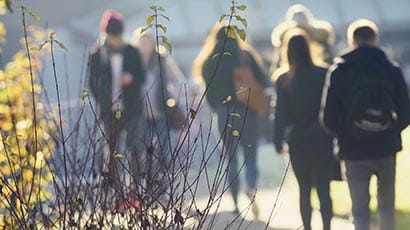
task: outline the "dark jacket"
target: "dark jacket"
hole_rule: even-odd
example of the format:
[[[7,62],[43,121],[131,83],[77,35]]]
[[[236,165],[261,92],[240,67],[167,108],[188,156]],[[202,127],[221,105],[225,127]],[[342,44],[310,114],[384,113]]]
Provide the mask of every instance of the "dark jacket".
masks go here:
[[[380,158],[389,156],[401,150],[402,146],[400,133],[410,122],[410,104],[408,91],[401,69],[399,68],[389,60],[381,49],[371,46],[362,46],[342,56],[332,68],[329,72],[324,90],[321,118],[324,126],[331,132],[337,135],[340,147],[340,151],[342,158],[349,160],[359,160]],[[350,100],[352,84],[355,80],[353,75],[348,72],[352,70],[352,66],[359,64],[364,62],[371,63],[387,73],[387,76],[391,79],[389,87],[394,89],[391,93],[396,107],[397,119],[397,125],[394,131],[381,140],[375,141],[360,141],[348,135],[344,123],[346,111]]]
[[[311,65],[298,70],[291,76],[287,73],[280,76],[276,82],[277,98],[275,116],[274,143],[277,150],[282,148],[285,141],[289,144],[291,153],[312,153],[323,152],[330,155],[333,149],[332,138],[327,135],[320,125],[318,117],[320,108],[320,103],[322,91],[325,80],[327,69]]]
[[[213,55],[206,61],[203,67],[203,72],[202,74],[207,85],[209,85],[209,88],[206,94],[207,100],[212,109],[215,109],[223,105],[223,101],[229,96],[231,96],[234,103],[236,102],[235,94],[236,92],[233,79],[234,79],[233,70],[241,65],[239,56],[243,54],[235,48],[230,48],[228,45],[225,50],[231,54],[229,55],[215,56]],[[270,82],[266,74],[260,65],[256,61],[250,52],[244,50],[245,58],[251,67],[254,73],[255,78],[265,87],[269,86]],[[213,54],[217,54],[220,52],[218,48]],[[223,58],[220,62],[219,66],[217,66],[220,58]],[[215,75],[211,83],[212,77],[215,71],[216,70]]]
[[[111,105],[112,107],[112,79],[110,61],[108,52],[106,46],[100,46],[90,53],[89,80],[89,84],[90,90],[94,97],[99,108],[101,117],[104,122],[109,122],[112,118],[113,115]],[[144,81],[144,73],[141,56],[137,49],[129,45],[125,45],[122,51],[123,57],[123,72],[131,74],[133,79],[130,85],[123,86],[121,95],[124,106],[124,110],[123,110],[120,124],[124,125],[136,116],[141,113],[143,103],[141,92],[141,87]]]

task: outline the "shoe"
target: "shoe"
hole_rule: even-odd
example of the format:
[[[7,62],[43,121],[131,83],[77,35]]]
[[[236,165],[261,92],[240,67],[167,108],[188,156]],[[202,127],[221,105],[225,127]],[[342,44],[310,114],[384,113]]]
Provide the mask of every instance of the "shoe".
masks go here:
[[[117,203],[115,207],[115,211],[118,213],[122,214],[124,213],[126,209],[132,208],[136,208],[140,207],[140,203],[139,201],[132,198],[128,198],[123,200],[117,202]]]
[[[235,203],[235,207],[233,211],[232,212],[233,215],[238,216],[240,215],[239,209],[237,205]]]
[[[252,205],[252,212],[255,218],[255,219],[259,219],[259,208],[257,204],[255,199],[256,191],[257,190],[248,190],[246,193],[247,196],[250,201],[253,202]]]

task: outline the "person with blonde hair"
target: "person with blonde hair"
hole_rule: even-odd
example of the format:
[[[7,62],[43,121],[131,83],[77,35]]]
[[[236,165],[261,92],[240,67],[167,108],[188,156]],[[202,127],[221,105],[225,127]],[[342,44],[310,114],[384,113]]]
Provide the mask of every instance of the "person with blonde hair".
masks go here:
[[[286,70],[280,74],[276,82],[277,98],[275,116],[274,142],[277,152],[281,154],[289,152],[291,162],[299,187],[300,210],[305,230],[311,230],[311,224],[312,211],[311,200],[311,192],[312,188],[316,187],[320,203],[320,211],[322,216],[323,226],[323,230],[329,230],[331,227],[331,219],[333,215],[332,206],[332,201],[330,197],[330,183],[332,176],[335,159],[333,155],[333,142],[332,137],[329,137],[321,127],[318,119],[322,89],[324,84],[327,68],[320,67],[314,64],[311,56],[308,37],[302,30],[296,29],[288,32],[284,40],[284,48],[286,52]],[[285,144],[289,145],[287,149]]]
[[[327,21],[315,19],[311,11],[305,6],[300,4],[296,4],[289,7],[284,21],[274,28],[271,34],[271,42],[274,49],[271,66],[271,74],[282,65],[282,61],[287,59],[282,56],[281,48],[284,46],[283,42],[287,32],[295,28],[303,30],[310,38],[314,49],[311,50],[313,58],[318,61],[331,64],[333,56],[332,57],[331,46],[334,42],[335,36],[332,25]]]
[[[384,52],[378,45],[378,30],[376,24],[365,18],[352,23],[347,30],[348,39],[351,50],[340,57],[329,73],[324,89],[321,119],[326,129],[338,138],[341,157],[345,160],[346,174],[352,201],[352,208],[355,230],[370,230],[370,217],[369,204],[370,200],[369,187],[370,180],[373,175],[377,176],[378,208],[381,230],[395,230],[395,182],[396,154],[403,148],[400,134],[410,123],[410,106],[409,93],[401,70],[397,64],[391,62]]]
[[[218,120],[218,126],[222,140],[224,144],[223,152],[228,156],[228,176],[229,186],[235,205],[235,213],[239,214],[238,204],[239,182],[239,166],[242,165],[238,162],[237,145],[243,149],[245,174],[248,189],[246,193],[251,200],[256,193],[257,185],[258,172],[257,165],[257,146],[258,132],[255,128],[257,124],[257,111],[238,101],[238,93],[235,83],[235,69],[247,65],[254,76],[254,80],[263,87],[268,87],[270,83],[266,74],[263,70],[261,58],[257,54],[248,44],[244,42],[234,33],[234,37],[228,35],[228,30],[232,28],[225,23],[218,23],[213,27],[206,40],[197,58],[195,59],[193,68],[195,76],[201,79],[206,85],[205,95],[208,103],[212,109],[217,114]],[[252,211],[257,218],[259,212],[255,202]]]

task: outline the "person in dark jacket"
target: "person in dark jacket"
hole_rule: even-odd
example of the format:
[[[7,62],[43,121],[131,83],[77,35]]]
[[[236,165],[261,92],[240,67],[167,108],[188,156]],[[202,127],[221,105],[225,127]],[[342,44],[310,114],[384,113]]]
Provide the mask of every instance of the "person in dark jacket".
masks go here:
[[[387,58],[385,53],[378,46],[377,26],[371,21],[363,19],[351,24],[348,29],[348,39],[353,50],[340,57],[336,64],[332,67],[327,79],[323,95],[323,108],[321,114],[321,118],[328,131],[336,135],[340,146],[340,153],[346,164],[346,174],[351,196],[355,230],[368,230],[370,223],[369,200],[370,202],[369,185],[371,176],[376,174],[378,182],[378,209],[380,216],[380,229],[395,230],[395,179],[396,153],[402,149],[400,132],[410,124],[410,106],[408,90],[401,69]],[[359,105],[359,110],[365,109],[364,116],[356,120],[357,114],[362,114],[355,109],[355,104]],[[355,87],[360,84],[370,84],[365,88]],[[381,116],[387,108],[386,117]],[[373,98],[373,100],[361,100],[368,98]],[[382,121],[377,117],[383,117]],[[371,90],[375,90],[373,94]]]
[[[326,75],[327,69],[314,65],[312,60],[307,37],[301,30],[292,30],[286,36],[285,41],[288,65],[286,72],[279,76],[276,82],[277,98],[275,117],[275,123],[274,142],[277,152],[281,154],[286,152],[285,141],[288,144],[291,163],[298,181],[300,198],[300,209],[304,227],[305,230],[311,230],[311,224],[312,209],[311,204],[311,189],[316,186],[320,202],[320,207],[323,223],[323,229],[330,229],[332,214],[332,203],[329,192],[329,186],[334,165],[333,144],[332,138],[328,136],[320,126],[318,117],[319,113],[321,95]]]
[[[120,174],[119,164],[116,159],[111,159],[115,152],[121,154],[125,154],[125,149],[130,149],[137,145],[137,136],[138,126],[142,108],[141,87],[144,81],[144,74],[143,63],[139,51],[135,48],[125,43],[123,39],[123,18],[118,12],[112,11],[106,11],[101,20],[102,41],[90,54],[89,84],[90,90],[95,99],[99,113],[99,119],[102,121],[104,134],[108,143],[110,160],[109,159],[108,164],[102,160],[102,173],[108,173],[112,180],[117,181]]]
[[[256,156],[258,132],[255,128],[257,124],[257,114],[254,110],[239,102],[236,98],[237,91],[234,84],[234,70],[244,64],[249,65],[257,81],[264,87],[268,87],[270,83],[266,74],[263,70],[261,59],[251,47],[237,37],[235,38],[227,37],[228,26],[217,23],[208,36],[200,53],[194,63],[194,75],[205,81],[207,89],[206,96],[208,103],[214,112],[216,112],[218,119],[218,126],[224,145],[224,150],[229,158],[229,169],[228,176],[230,189],[235,205],[235,213],[239,212],[237,204],[237,200],[239,191],[239,181],[238,177],[240,162],[239,164],[236,148],[238,146],[242,147],[244,152],[246,176],[246,180],[248,187],[246,194],[252,199],[256,191],[258,174]],[[255,202],[253,208],[254,216],[258,216],[258,210]]]

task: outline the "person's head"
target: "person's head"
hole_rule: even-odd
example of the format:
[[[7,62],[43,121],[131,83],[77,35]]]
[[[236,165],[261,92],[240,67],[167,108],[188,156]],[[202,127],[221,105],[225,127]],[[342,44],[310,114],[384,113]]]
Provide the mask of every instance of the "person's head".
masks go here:
[[[144,60],[147,63],[153,54],[154,53],[156,44],[155,43],[155,39],[151,31],[147,30],[143,31],[143,28],[137,28],[133,33],[131,40],[131,44],[139,49]]]
[[[106,10],[108,11],[105,11],[100,22],[100,26],[101,32],[106,34],[106,40],[111,46],[116,48],[120,47],[123,43],[124,20],[123,16],[119,13],[115,11],[110,10]]]
[[[378,30],[377,25],[373,22],[367,19],[360,19],[350,24],[347,31],[347,38],[350,46],[355,47],[357,47],[363,45],[371,45],[375,46],[378,45]]]
[[[313,16],[311,12],[308,8],[303,5],[299,4],[295,4],[290,7],[289,8],[287,12],[285,17],[287,21],[292,21],[296,22],[297,25],[301,26],[305,26],[309,25],[312,20],[313,20]]]
[[[285,36],[284,51],[284,56],[286,57],[288,68],[292,69],[313,64],[310,48],[308,35],[300,29],[290,30]]]
[[[215,54],[220,52],[224,43],[225,45],[224,51],[231,52],[235,49],[239,49],[241,43],[239,38],[234,34],[236,38],[231,38],[227,37],[227,32],[228,28],[227,23],[223,22],[224,23],[218,23],[213,26],[208,35],[203,45],[199,54],[194,62],[193,69],[193,74],[197,79],[202,77],[202,72],[203,66],[208,60],[208,59],[212,58]]]

